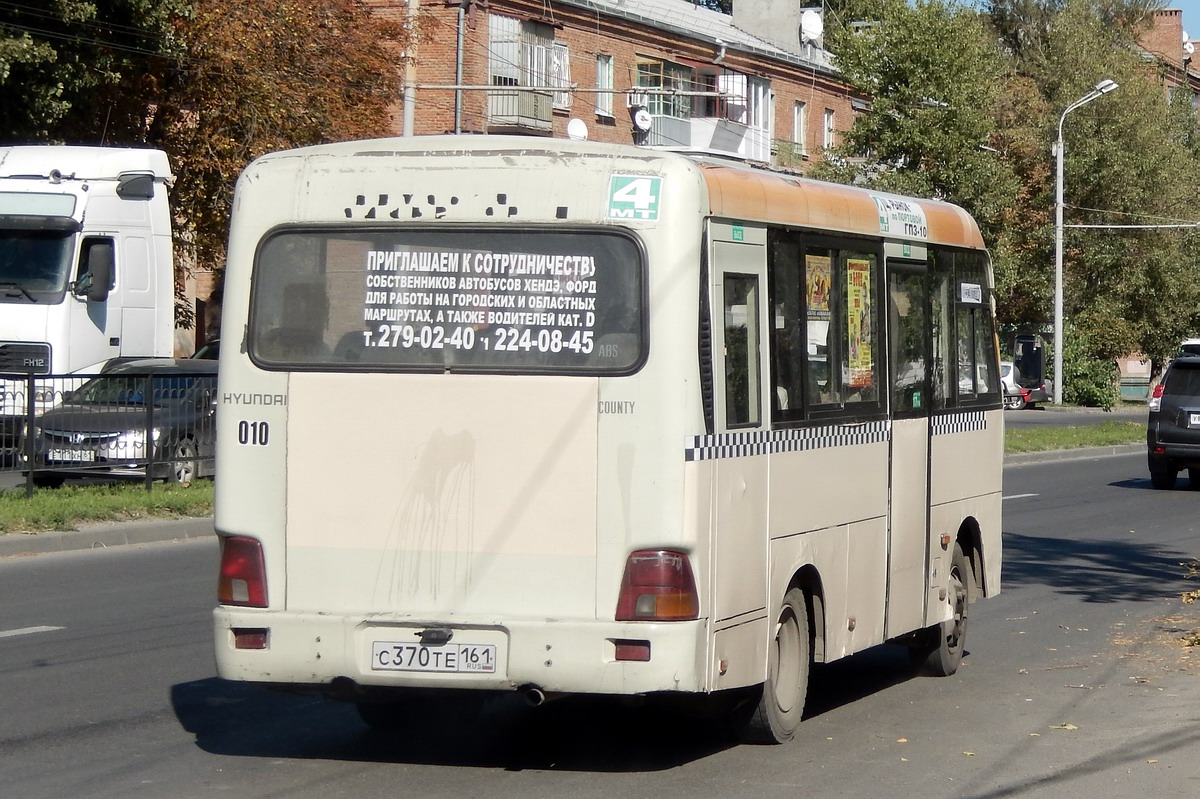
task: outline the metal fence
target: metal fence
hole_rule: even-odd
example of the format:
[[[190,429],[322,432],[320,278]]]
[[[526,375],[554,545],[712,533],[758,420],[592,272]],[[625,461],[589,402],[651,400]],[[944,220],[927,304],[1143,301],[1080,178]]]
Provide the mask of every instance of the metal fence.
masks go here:
[[[155,479],[186,483],[215,473],[215,424],[217,379],[215,362],[197,362],[197,366],[139,370],[123,367],[91,375],[51,375],[0,373],[0,472],[19,472],[25,479],[28,493],[36,486],[54,487],[69,479],[108,480],[144,480],[148,490]]]

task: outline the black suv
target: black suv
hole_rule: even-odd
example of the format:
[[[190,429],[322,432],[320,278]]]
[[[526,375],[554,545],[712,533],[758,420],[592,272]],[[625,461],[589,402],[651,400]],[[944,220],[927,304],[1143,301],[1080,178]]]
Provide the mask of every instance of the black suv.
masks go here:
[[[1161,382],[1154,390],[1150,398],[1147,434],[1148,466],[1153,486],[1158,489],[1174,488],[1178,471],[1186,467],[1192,488],[1200,488],[1200,354],[1181,354],[1169,364]]]

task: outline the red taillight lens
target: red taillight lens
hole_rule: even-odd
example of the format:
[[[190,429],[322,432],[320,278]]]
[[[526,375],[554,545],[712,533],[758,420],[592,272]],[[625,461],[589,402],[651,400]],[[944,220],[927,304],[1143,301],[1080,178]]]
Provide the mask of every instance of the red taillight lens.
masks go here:
[[[267,591],[264,561],[261,543],[253,538],[231,536],[221,538],[221,558],[218,597],[219,604],[263,608],[267,607]]]
[[[1155,386],[1151,395],[1153,399],[1161,399],[1164,393],[1165,386],[1161,382]]]
[[[667,621],[696,619],[699,614],[699,603],[693,573],[687,555],[679,552],[657,550],[633,552],[627,559],[615,616],[617,621]]]

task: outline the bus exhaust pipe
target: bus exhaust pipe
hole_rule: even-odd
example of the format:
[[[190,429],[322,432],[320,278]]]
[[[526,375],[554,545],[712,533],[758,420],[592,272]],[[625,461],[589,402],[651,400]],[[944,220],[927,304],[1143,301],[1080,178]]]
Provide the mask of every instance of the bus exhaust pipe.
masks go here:
[[[539,707],[547,701],[547,697],[544,691],[535,685],[526,685],[517,690],[525,702],[530,707]]]

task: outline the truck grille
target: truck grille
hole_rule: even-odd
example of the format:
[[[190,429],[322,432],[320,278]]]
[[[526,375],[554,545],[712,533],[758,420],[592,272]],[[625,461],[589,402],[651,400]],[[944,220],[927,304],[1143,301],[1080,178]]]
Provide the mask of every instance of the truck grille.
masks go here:
[[[51,370],[51,349],[47,343],[0,342],[0,373],[25,373],[32,371],[36,374],[49,374]]]

